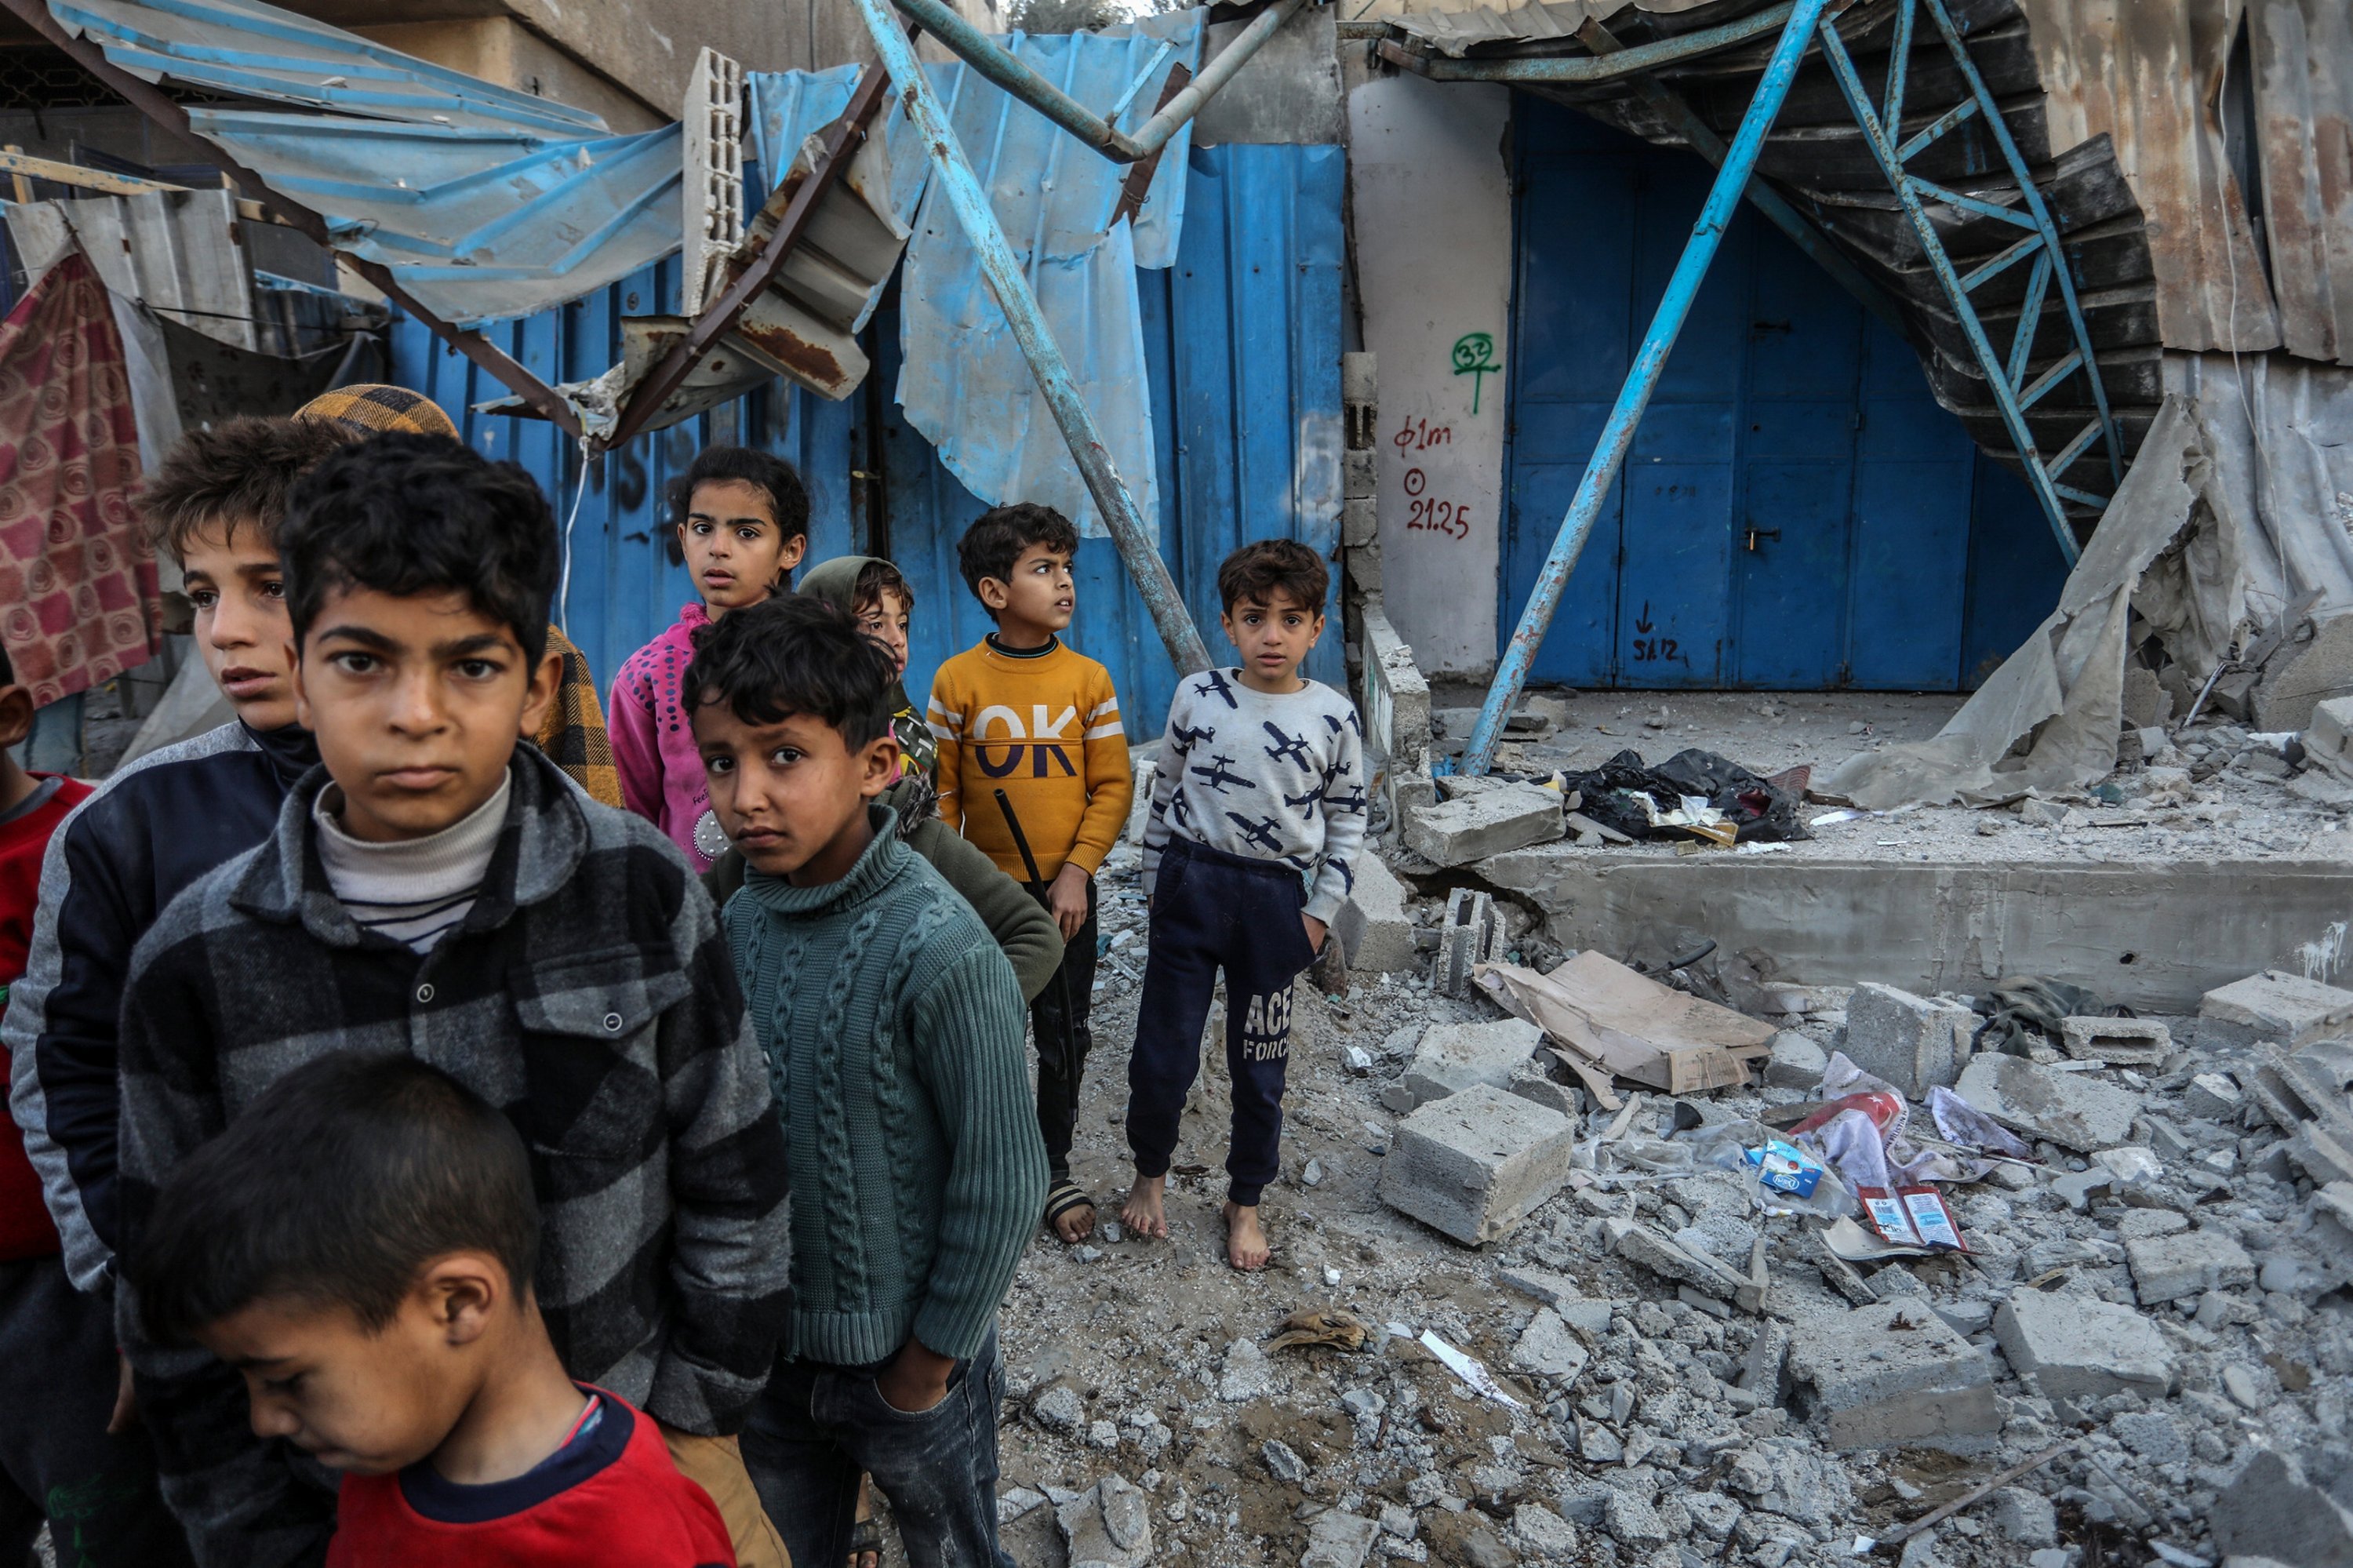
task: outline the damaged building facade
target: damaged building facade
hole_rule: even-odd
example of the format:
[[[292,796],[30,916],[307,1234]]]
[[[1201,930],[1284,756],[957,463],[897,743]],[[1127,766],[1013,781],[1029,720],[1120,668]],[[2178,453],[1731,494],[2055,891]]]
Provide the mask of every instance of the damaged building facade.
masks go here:
[[[2329,0],[1538,1],[1506,7],[1277,4],[1155,13],[1089,34],[1027,35],[988,5],[897,0],[923,30],[920,68],[880,6],[467,5],[383,20],[326,3],[5,0],[11,366],[61,321],[119,343],[121,375],[69,381],[113,414],[100,488],[118,503],[178,429],[367,378],[424,389],[482,451],[525,464],[553,498],[566,546],[556,617],[606,678],[693,592],[667,551],[669,481],[712,441],[784,454],[811,492],[811,556],[889,555],[917,587],[908,689],[988,629],[955,570],[956,537],[991,503],[1046,498],[1081,521],[1079,645],[1111,666],[1134,738],[1157,733],[1180,671],[1219,657],[1215,567],[1242,540],[1293,536],[1339,565],[1311,674],[1355,694],[1380,772],[1376,842],[1337,920],[1348,976],[1299,997],[1272,1269],[1245,1277],[1210,1263],[1224,1088],[1210,1075],[1186,1111],[1166,1244],[1038,1241],[1006,1306],[1005,1531],[1024,1563],[1905,1565],[2353,1563],[2353,23]],[[44,692],[50,759],[95,754],[73,704],[111,689],[131,756],[217,721],[198,664],[175,657],[170,588],[132,549],[107,578],[106,628]],[[1103,866],[1097,1074],[1073,1158],[1100,1192],[1124,1168],[1115,1093],[1150,936],[1133,830]],[[56,628],[13,615],[9,646],[57,651]]]

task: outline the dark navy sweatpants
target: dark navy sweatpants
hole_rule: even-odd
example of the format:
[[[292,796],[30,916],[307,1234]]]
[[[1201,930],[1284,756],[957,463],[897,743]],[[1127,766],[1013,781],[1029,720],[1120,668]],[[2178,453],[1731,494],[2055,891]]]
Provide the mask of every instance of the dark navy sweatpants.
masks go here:
[[[1306,893],[1300,874],[1287,863],[1238,856],[1172,836],[1159,861],[1151,906],[1149,951],[1129,1073],[1131,1096],[1125,1124],[1139,1176],[1160,1177],[1169,1169],[1185,1101],[1199,1070],[1203,1031],[1219,971],[1223,969],[1227,993],[1226,1055],[1232,1090],[1229,1198],[1240,1206],[1257,1205],[1264,1186],[1277,1175],[1293,978],[1314,959],[1301,916]]]

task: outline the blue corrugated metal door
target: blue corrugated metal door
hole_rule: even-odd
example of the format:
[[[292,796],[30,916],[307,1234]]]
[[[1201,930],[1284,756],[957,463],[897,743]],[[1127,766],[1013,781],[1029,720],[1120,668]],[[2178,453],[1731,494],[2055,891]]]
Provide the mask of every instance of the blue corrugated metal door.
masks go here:
[[[1981,459],[1957,421],[1936,406],[1911,347],[1865,313],[1778,233],[1743,208],[1711,270],[1535,663],[1535,677],[1578,685],[1950,690],[1981,678],[1987,652],[2005,652],[2054,601],[2065,570],[2021,482]],[[1689,154],[1652,146],[1525,95],[1514,104],[1518,172],[1511,457],[1499,635],[1509,637],[1706,192],[1710,171]]]

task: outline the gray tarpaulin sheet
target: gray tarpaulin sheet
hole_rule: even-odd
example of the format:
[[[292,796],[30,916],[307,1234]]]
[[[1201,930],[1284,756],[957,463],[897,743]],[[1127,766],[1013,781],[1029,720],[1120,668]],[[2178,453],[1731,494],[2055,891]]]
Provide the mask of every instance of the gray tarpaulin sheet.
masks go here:
[[[1933,738],[1854,755],[1818,787],[1867,809],[2082,788],[2116,767],[2127,639],[2137,610],[2174,658],[2201,682],[2231,639],[2245,609],[2245,526],[2220,474],[2217,440],[2196,401],[2168,395],[2134,463],[2063,588],[2058,608]],[[2031,736],[2022,757],[2010,754]]]

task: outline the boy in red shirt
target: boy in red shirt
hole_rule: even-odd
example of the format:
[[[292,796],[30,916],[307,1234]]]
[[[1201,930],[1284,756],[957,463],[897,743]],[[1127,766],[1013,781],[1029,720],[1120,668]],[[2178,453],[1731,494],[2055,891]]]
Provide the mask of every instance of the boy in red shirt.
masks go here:
[[[288,1442],[343,1477],[327,1568],[624,1563],[638,1568],[736,1568],[728,1531],[709,1495],[677,1471],[654,1423],[615,1394],[571,1380],[557,1355],[533,1294],[541,1226],[529,1156],[512,1123],[447,1074],[412,1058],[342,1052],[319,1058],[281,1076],[220,1135],[182,1161],[162,1190],[128,1277],[143,1330],[163,1343],[198,1343],[244,1374],[255,1433]]]
[[[45,1519],[64,1562],[185,1563],[185,1539],[159,1496],[152,1451],[143,1431],[109,1432],[117,1373],[109,1304],[75,1289],[60,1259],[61,1243],[16,1123],[0,1117],[0,1563],[24,1562]],[[24,976],[49,839],[92,788],[69,777],[27,773],[7,753],[28,735],[35,711],[29,689],[16,683],[5,652],[0,652],[0,1015],[5,1015],[8,987]],[[0,1045],[0,1082],[8,1071],[7,1049]]]

